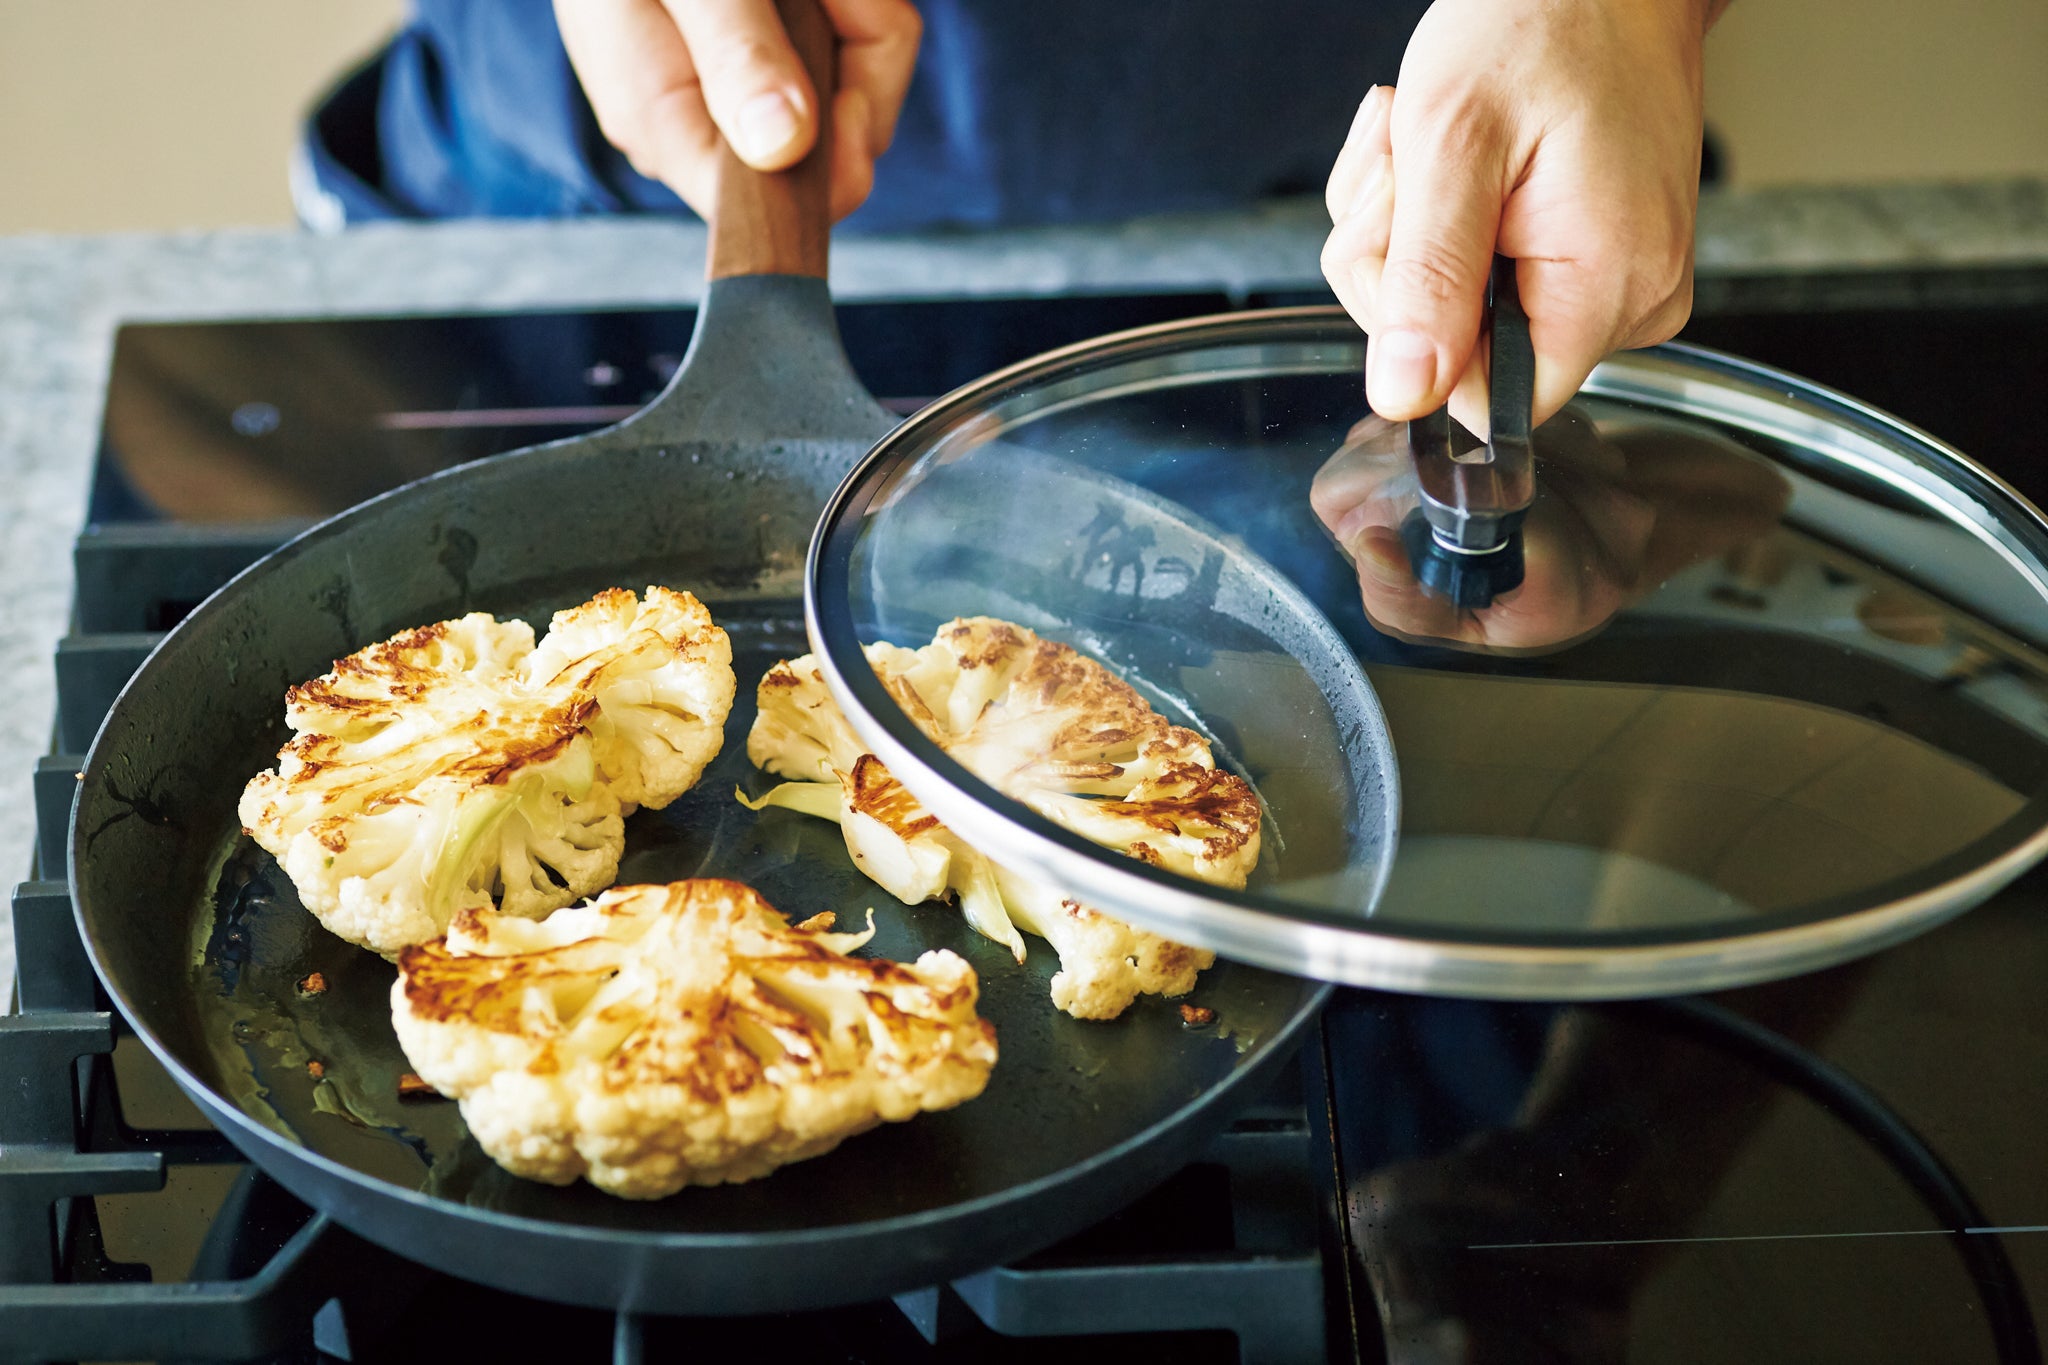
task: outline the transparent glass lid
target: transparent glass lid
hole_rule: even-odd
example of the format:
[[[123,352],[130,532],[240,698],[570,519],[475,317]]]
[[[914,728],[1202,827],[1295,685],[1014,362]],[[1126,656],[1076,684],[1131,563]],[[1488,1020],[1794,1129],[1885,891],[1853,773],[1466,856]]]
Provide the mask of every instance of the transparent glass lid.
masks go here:
[[[1120,919],[1257,964],[1361,985],[1493,997],[1606,997],[1709,989],[1820,967],[1896,941],[1982,900],[2048,850],[2048,531],[2017,495],[1952,451],[1866,407],[1782,374],[1688,347],[1627,354],[1600,367],[1575,405],[1536,433],[1536,496],[1517,532],[1521,582],[1477,603],[1419,565],[1418,484],[1407,430],[1370,416],[1359,381],[1364,339],[1336,310],[1250,313],[1142,330],[1050,354],[953,393],[903,424],[847,479],[812,543],[806,612],[822,673],[859,739],[946,830],[993,862]],[[1126,743],[1120,752],[1076,689],[1029,678],[1015,642],[1110,671],[1258,798],[1257,857],[1230,846],[1234,828]],[[1039,705],[1089,731],[1115,781],[1053,764],[1051,750],[1081,732],[1019,717]],[[988,645],[996,620],[1024,628],[1007,653]],[[1002,716],[1006,745],[962,738]]]

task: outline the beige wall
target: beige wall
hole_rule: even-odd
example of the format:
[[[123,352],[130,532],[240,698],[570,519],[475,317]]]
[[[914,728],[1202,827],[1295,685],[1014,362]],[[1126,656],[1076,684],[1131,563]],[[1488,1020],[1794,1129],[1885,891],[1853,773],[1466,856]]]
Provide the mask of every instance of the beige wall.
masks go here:
[[[1707,100],[1709,122],[1721,136],[1734,181],[1740,185],[2029,175],[2048,176],[2048,0],[1735,0],[1708,41]]]
[[[0,0],[0,231],[142,229],[290,222],[284,167],[298,116],[315,92],[398,22],[403,0]],[[1736,0],[1709,44],[1709,115],[1723,137],[1738,184],[2048,174],[2048,0]]]
[[[299,114],[326,82],[396,25],[402,0],[0,0],[0,232],[142,229],[291,222],[285,169]]]

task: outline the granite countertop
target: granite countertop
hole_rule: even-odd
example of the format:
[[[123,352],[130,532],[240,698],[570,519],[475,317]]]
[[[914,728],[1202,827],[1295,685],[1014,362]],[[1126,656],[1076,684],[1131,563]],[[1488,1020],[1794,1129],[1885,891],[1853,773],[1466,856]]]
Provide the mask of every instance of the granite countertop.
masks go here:
[[[124,320],[416,313],[691,302],[700,290],[703,231],[698,225],[624,219],[373,226],[329,237],[283,230],[103,236],[0,238],[0,527],[0,688],[14,701],[0,712],[0,870],[26,875],[32,838],[31,766],[49,746],[54,697],[51,656],[66,619],[70,592],[70,544],[81,523],[115,326]],[[1327,221],[1317,202],[1298,202],[1230,214],[1174,216],[1103,227],[1028,229],[842,240],[834,245],[833,286],[843,299],[1207,287],[1232,292],[1320,285],[1317,258]],[[1711,192],[1701,203],[1697,258],[1703,293],[1717,281],[1841,272],[1915,272],[2048,265],[2048,181]],[[0,916],[0,984],[12,977],[12,937]]]

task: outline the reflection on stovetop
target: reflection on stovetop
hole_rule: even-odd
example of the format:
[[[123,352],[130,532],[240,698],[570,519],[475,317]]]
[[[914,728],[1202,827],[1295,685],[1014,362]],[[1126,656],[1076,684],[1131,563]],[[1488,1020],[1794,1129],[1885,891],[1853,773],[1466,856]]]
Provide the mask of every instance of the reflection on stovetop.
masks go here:
[[[117,334],[100,456],[87,519],[94,526],[163,520],[199,524],[286,522],[329,514],[409,480],[476,458],[592,430],[629,416],[658,393],[685,355],[696,314],[692,308],[631,311],[127,326]],[[889,407],[905,412],[983,373],[1049,349],[1113,330],[1228,310],[1232,301],[1218,293],[856,303],[838,309],[839,328],[861,380]]]
[[[2048,1104],[2048,1043],[2021,977],[2039,969],[2044,938],[2038,910],[2048,877],[2037,874],[1964,919],[1861,964],[1697,1001],[1567,1008],[1346,996],[1326,1024],[1332,1053],[1380,1065],[1331,1069],[1353,1262],[1375,1286],[1394,1360],[2038,1360],[2028,1303],[2048,1284],[2048,1177],[2012,1117]],[[1738,1029],[1759,1020],[1789,1045],[1766,1057]],[[1877,1098],[1849,1076],[1883,1076]]]
[[[1243,1323],[1243,1360],[1956,1361],[2039,1359],[2025,1308],[2048,1309],[2048,1173],[2037,1138],[2048,1110],[2047,871],[2037,871],[1962,919],[1854,966],[1715,998],[1737,1021],[1679,1006],[1544,1007],[1340,992],[1288,1104],[1256,1111],[1215,1154],[1075,1242],[1019,1265],[889,1303],[764,1320],[644,1320],[506,1297],[372,1249],[244,1166],[134,1039],[118,1035],[78,946],[62,881],[30,883],[16,897],[22,1014],[0,1025],[0,1357],[470,1359],[490,1353],[626,1359],[728,1350],[821,1361],[1236,1360],[1229,1330],[1102,1336],[1193,1297],[1209,1322]],[[687,310],[583,316],[135,326],[120,334],[91,519],[79,556],[78,632],[60,648],[60,751],[38,767],[39,875],[59,878],[75,754],[157,632],[291,528],[395,480],[611,420],[652,392],[687,344]],[[1990,307],[1968,312],[1700,319],[1692,333],[1833,381],[1949,436],[2027,488],[2027,355],[2039,356],[2048,315]],[[1227,307],[1221,295],[847,307],[841,317],[857,369],[900,407],[1047,346],[1126,326]],[[1757,1020],[1790,1044],[1774,1052],[1739,1030]]]

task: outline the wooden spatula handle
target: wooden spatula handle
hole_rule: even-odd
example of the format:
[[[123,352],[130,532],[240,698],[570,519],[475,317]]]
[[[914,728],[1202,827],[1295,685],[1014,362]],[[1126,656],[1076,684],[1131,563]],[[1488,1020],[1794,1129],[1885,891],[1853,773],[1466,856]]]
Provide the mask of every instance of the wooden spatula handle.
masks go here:
[[[710,224],[707,276],[713,280],[741,276],[783,274],[823,279],[827,277],[830,222],[828,174],[832,133],[830,113],[835,86],[837,39],[818,0],[777,0],[777,9],[813,86],[819,131],[811,150],[795,166],[780,172],[760,172],[748,166],[726,145],[721,154],[716,202]]]

